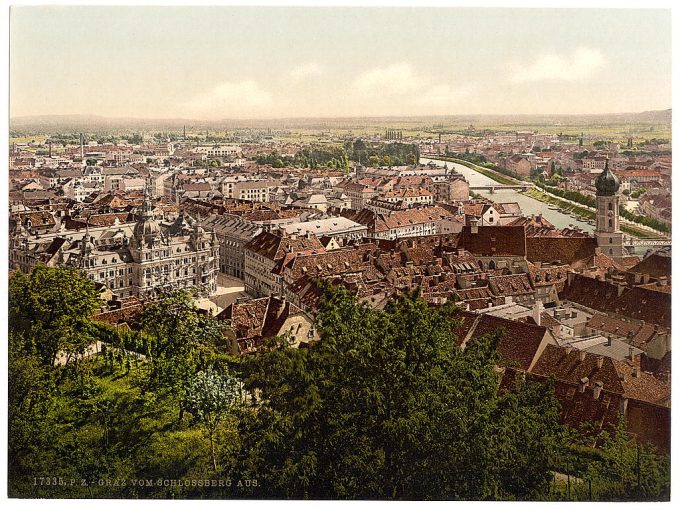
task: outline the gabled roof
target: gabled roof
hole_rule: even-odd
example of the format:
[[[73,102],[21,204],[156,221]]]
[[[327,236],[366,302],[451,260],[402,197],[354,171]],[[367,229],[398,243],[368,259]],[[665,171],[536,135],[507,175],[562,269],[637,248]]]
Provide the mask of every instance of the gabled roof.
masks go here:
[[[500,355],[500,364],[504,366],[511,366],[526,371],[530,369],[541,351],[547,331],[545,327],[527,323],[505,319],[486,314],[476,315],[479,317],[473,321],[473,313],[457,312],[454,317],[461,316],[463,320],[461,332],[467,329],[467,337],[466,342],[488,335],[492,335],[499,331],[501,332],[500,340],[497,346],[497,350]]]
[[[621,296],[607,305],[613,312],[636,319],[643,320],[665,327],[670,328],[671,324],[671,294],[666,292],[661,292],[646,288],[634,287],[623,291]]]
[[[629,271],[637,273],[647,274],[653,277],[671,277],[671,256],[665,256],[653,253],[631,268],[630,267]]]
[[[651,375],[640,370],[639,366],[634,365],[631,361],[627,360],[621,361],[613,361],[615,369],[618,373],[622,383],[625,397],[646,403],[666,407],[670,407],[671,387],[669,382],[664,382]]]
[[[555,345],[548,345],[530,372],[547,377],[553,376],[558,380],[576,385],[587,378],[587,386],[593,386],[597,381],[602,382],[604,390],[619,394],[624,394],[624,388],[612,358],[595,355],[578,349],[560,347]],[[602,366],[597,366],[600,361]]]
[[[561,237],[531,236],[526,238],[527,260],[534,262],[549,262],[560,261],[561,263],[572,264],[580,260],[586,259],[594,255],[597,244],[596,239],[591,237]]]
[[[315,250],[321,252],[325,251],[323,246],[316,236],[308,236],[296,237],[282,236],[269,232],[263,232],[246,244],[245,249],[256,253],[273,261],[278,260],[290,252],[308,251]]]
[[[475,255],[482,256],[525,256],[526,252],[526,243],[524,226],[481,226],[477,227],[477,232],[473,234],[470,226],[464,226],[460,235],[458,246],[464,248]]]

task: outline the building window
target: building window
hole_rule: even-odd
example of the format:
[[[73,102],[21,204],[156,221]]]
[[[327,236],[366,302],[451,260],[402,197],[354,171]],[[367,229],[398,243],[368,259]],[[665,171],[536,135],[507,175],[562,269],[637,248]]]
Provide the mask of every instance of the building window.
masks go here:
[[[611,219],[609,219],[608,222],[609,227],[612,228],[613,226],[613,220]]]
[[[609,243],[612,244],[613,242],[613,240],[610,236],[609,241]]]
[[[608,205],[608,210],[611,211],[613,210],[613,204],[610,202]]]

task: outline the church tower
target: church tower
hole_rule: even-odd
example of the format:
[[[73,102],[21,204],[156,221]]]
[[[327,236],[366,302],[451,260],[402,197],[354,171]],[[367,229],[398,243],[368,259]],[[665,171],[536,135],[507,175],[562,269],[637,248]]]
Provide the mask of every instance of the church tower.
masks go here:
[[[609,161],[607,158],[604,171],[595,179],[597,207],[595,236],[601,252],[617,260],[623,258],[623,235],[619,228],[619,197],[618,193],[620,185],[618,177],[609,170]]]

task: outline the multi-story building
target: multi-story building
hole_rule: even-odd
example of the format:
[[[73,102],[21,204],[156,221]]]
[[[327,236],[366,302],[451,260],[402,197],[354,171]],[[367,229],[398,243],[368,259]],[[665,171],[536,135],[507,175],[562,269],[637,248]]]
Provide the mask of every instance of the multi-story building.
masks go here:
[[[511,171],[518,175],[526,176],[530,175],[532,169],[532,165],[526,157],[518,154],[513,155],[506,159],[505,164],[506,168]]]
[[[288,235],[306,236],[309,234],[319,237],[333,237],[342,241],[358,240],[366,236],[367,232],[367,227],[344,217],[333,217],[303,222],[295,222],[280,226]]]
[[[164,223],[154,218],[150,201],[146,198],[139,214],[141,218],[138,222],[69,232],[64,228],[42,235],[30,236],[20,224],[15,231],[11,247],[10,261],[12,266],[26,272],[39,262],[51,266],[70,266],[80,268],[94,281],[108,287],[113,294],[121,298],[132,296],[145,300],[154,299],[162,292],[182,288],[197,288],[201,294],[207,295],[216,292],[217,261],[219,246],[215,234],[207,232],[189,216],[181,213],[173,223]]]
[[[287,256],[293,256],[298,252],[324,252],[324,247],[316,236],[310,234],[305,236],[287,235],[280,231],[275,233],[271,232],[264,232],[257,236],[245,246],[245,266],[244,270],[245,290],[250,294],[256,297],[267,296],[282,292],[281,276],[272,271],[280,260]]]
[[[436,180],[433,184],[433,193],[435,202],[445,202],[445,203],[461,201],[465,201],[469,199],[469,184],[464,177],[456,177],[452,178],[446,178],[442,180]]]
[[[246,201],[261,202],[270,202],[270,194],[275,188],[279,186],[279,182],[272,180],[267,180],[247,178],[239,176],[233,177],[226,177],[220,182],[219,187],[220,191],[225,198],[232,198]]]
[[[583,158],[583,169],[592,170],[603,170],[608,163],[607,158],[602,156],[594,156],[596,157]]]
[[[263,226],[244,220],[237,216],[212,214],[200,223],[206,230],[215,231],[219,245],[219,271],[225,274],[242,279],[244,278],[245,253],[245,245],[263,231]]]

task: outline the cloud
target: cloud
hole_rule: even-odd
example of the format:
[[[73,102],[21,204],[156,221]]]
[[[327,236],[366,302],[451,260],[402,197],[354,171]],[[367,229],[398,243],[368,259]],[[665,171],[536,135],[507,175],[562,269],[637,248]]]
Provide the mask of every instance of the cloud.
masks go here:
[[[445,107],[457,103],[462,99],[469,95],[473,90],[471,86],[465,85],[458,87],[453,87],[447,84],[438,84],[430,86],[415,97],[415,103],[419,105],[426,106]]]
[[[568,81],[578,81],[589,77],[605,64],[605,58],[600,50],[582,47],[577,49],[568,55],[544,54],[532,63],[525,65],[515,63],[510,65],[509,80],[516,83],[553,80]]]
[[[315,62],[308,62],[297,67],[290,71],[290,77],[295,81],[300,81],[306,78],[314,76],[318,76],[324,72],[324,68],[319,64]]]
[[[234,115],[243,115],[248,116],[251,112],[265,109],[273,104],[273,97],[269,92],[261,88],[259,84],[251,79],[239,82],[224,82],[205,92],[196,95],[185,104],[186,108],[192,114],[213,114],[218,117]]]
[[[361,105],[365,114],[434,114],[453,111],[463,98],[469,95],[473,90],[471,86],[466,84],[460,86],[442,81],[439,77],[435,78],[425,72],[415,72],[409,63],[403,62],[374,68],[366,71],[358,76],[352,81],[348,96],[354,105]]]
[[[358,76],[353,82],[353,88],[360,93],[370,95],[397,95],[413,93],[421,89],[427,84],[427,80],[414,73],[411,67],[408,63],[399,63],[383,67],[377,67],[367,71]]]

